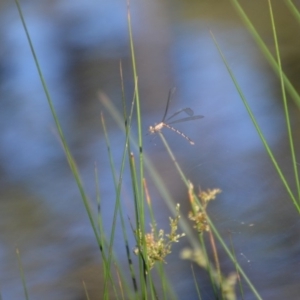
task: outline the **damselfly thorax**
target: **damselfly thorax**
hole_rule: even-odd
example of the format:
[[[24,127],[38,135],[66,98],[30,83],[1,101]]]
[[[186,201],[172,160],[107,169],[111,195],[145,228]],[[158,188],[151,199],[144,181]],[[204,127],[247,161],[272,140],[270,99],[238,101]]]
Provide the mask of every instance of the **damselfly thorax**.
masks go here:
[[[184,108],[176,112],[168,118],[166,120],[166,117],[168,110],[169,105],[171,98],[172,95],[175,90],[174,87],[169,93],[166,107],[162,121],[159,123],[149,127],[149,131],[151,135],[152,134],[159,132],[165,127],[175,132],[180,135],[184,138],[189,141],[191,145],[194,145],[194,141],[192,140],[186,135],[180,131],[170,125],[177,123],[178,123],[195,120],[202,118],[204,117],[200,115],[198,115],[194,116],[194,113],[192,109],[188,108]],[[167,121],[170,120],[182,112],[183,112],[190,116],[169,122]]]

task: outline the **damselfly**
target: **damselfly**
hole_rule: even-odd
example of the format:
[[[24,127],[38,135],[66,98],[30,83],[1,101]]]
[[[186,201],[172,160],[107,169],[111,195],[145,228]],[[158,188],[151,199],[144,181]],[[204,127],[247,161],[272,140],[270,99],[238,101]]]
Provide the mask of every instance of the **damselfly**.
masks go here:
[[[174,88],[169,91],[168,99],[165,111],[161,122],[152,126],[149,127],[149,130],[150,134],[153,134],[161,131],[163,127],[165,127],[175,132],[183,137],[190,142],[191,145],[194,145],[194,141],[193,141],[186,135],[180,131],[170,125],[187,121],[196,120],[202,118],[204,117],[200,115],[198,115],[194,116],[194,111],[190,108],[185,108],[181,109],[166,119],[167,114],[172,94],[174,93],[175,89],[176,88]],[[170,120],[182,112],[186,112],[185,113],[190,116],[169,122],[166,121]]]

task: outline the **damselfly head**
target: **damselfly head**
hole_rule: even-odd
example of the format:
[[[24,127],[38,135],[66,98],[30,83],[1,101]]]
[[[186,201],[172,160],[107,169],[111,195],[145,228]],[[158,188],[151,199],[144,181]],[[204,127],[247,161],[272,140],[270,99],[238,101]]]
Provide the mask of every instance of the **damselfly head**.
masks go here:
[[[154,128],[156,127],[150,126],[148,131],[151,133],[149,134],[151,134],[155,133],[155,129]]]

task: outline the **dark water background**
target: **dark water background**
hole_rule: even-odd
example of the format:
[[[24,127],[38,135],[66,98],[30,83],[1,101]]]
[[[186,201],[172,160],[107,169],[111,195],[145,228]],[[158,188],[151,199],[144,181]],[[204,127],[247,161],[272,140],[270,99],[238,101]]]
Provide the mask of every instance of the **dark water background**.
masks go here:
[[[176,126],[194,140],[196,145],[192,147],[179,136],[166,130],[165,135],[188,178],[203,189],[218,187],[224,192],[209,206],[209,213],[227,242],[230,231],[240,263],[264,299],[297,299],[300,292],[299,244],[299,216],[268,157],[210,36],[209,29],[214,33],[271,147],[294,191],[294,183],[279,81],[228,1],[132,1],[131,9],[137,60],[144,131],[161,118],[166,104],[168,90],[174,86],[178,87],[170,110],[187,106],[206,117],[201,120]],[[81,281],[85,280],[92,299],[100,299],[96,294],[101,284],[101,260],[85,210],[58,140],[52,118],[15,5],[11,2],[1,1],[0,58],[0,177],[0,288],[3,299],[20,299],[24,298],[15,252],[16,246],[20,249],[30,295],[30,299],[85,299]],[[51,95],[69,145],[78,164],[89,198],[95,200],[94,163],[98,165],[104,222],[109,231],[115,197],[100,120],[100,112],[103,108],[97,98],[97,91],[102,90],[121,111],[119,60],[123,61],[126,93],[130,100],[133,91],[128,40],[125,1],[21,1],[25,18]],[[299,91],[299,26],[283,1],[277,1],[274,6],[284,69],[294,85]],[[175,201],[181,203],[183,213],[188,211],[186,190],[160,140],[144,136],[144,151],[152,160]],[[194,299],[196,292],[190,274],[190,265],[177,259],[181,246],[177,244],[173,256],[168,260],[167,271],[171,273],[178,299]],[[269,47],[274,50],[267,1],[240,1]],[[106,112],[114,158],[119,170],[124,136]],[[155,190],[151,190],[158,223],[166,229],[169,214]],[[299,154],[299,108],[289,100],[296,151]],[[133,217],[129,177],[124,179],[124,193],[127,213]],[[220,249],[223,272],[227,274],[234,269]],[[205,299],[213,299],[207,282],[199,280]],[[116,243],[117,254],[122,258],[125,252],[118,232]],[[246,299],[254,298],[245,286]],[[133,130],[137,127],[134,119]]]

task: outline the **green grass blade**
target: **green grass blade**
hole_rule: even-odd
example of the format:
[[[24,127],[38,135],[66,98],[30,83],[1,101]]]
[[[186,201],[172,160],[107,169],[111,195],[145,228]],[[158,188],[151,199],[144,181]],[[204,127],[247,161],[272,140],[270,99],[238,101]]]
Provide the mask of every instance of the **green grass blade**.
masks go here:
[[[120,204],[121,188],[123,180],[123,175],[125,166],[125,162],[127,154],[127,149],[129,137],[129,135],[126,135],[126,138],[124,146],[123,151],[121,162],[121,167],[119,175],[119,177],[116,188],[116,199],[111,228],[110,238],[109,245],[108,253],[112,253],[113,249],[114,240],[115,236],[116,228],[117,217],[120,211]],[[110,269],[112,260],[112,256],[110,254],[108,257],[108,269]],[[105,285],[104,290],[108,289],[107,288],[107,285]]]
[[[111,270],[108,266],[108,261],[106,252],[109,252],[105,250],[108,249],[108,245],[106,235],[104,230],[103,225],[101,214],[101,202],[99,186],[98,174],[96,164],[95,165],[95,180],[96,188],[97,210],[97,222],[101,244],[100,250],[103,262],[104,268],[103,266],[104,280],[105,284],[111,283],[113,290],[115,294],[116,298],[118,298],[116,284],[112,277]],[[119,268],[120,272],[120,276],[123,280],[123,286],[124,284],[128,291],[129,290],[123,275],[122,272],[122,268]],[[107,290],[105,290],[102,295],[103,299],[109,299],[109,294]],[[118,266],[116,258],[114,252],[108,254],[112,256],[114,262]]]
[[[289,140],[293,167],[297,190],[298,192],[298,204],[300,201],[300,186],[296,158],[294,145],[291,127],[291,123],[290,121],[288,108],[286,95],[284,82],[283,77],[281,62],[279,47],[277,38],[277,34],[275,24],[272,7],[271,2],[272,1],[268,0],[272,25],[274,40],[275,45],[279,71],[279,75],[282,93],[284,108],[286,121]]]
[[[299,11],[292,1],[290,0],[285,0],[285,2],[287,6],[293,14],[296,20],[300,23],[300,15]]]
[[[104,231],[102,219],[101,214],[101,202],[99,186],[98,181],[99,183],[98,177],[98,173],[96,163],[95,165],[95,178],[96,190],[97,210],[97,221],[99,232],[100,241],[100,245],[99,245],[103,263],[104,265],[103,271],[104,275],[104,280],[106,281],[108,280],[110,271],[107,266],[107,259],[105,251],[106,239],[105,233]],[[104,295],[104,299],[106,298]]]
[[[143,151],[142,128],[142,124],[140,108],[140,102],[139,91],[138,86],[135,87],[136,101],[136,113],[137,117],[138,137],[139,148],[140,170],[140,180],[139,185],[140,189],[141,209],[142,217],[143,219],[144,211],[144,199],[143,188],[144,168]],[[133,78],[135,83],[139,82],[138,81],[138,80],[135,55],[133,38],[131,21],[130,6],[130,2],[131,1],[127,0],[127,18],[129,37],[131,54],[133,73]],[[143,231],[143,228],[140,229]]]
[[[168,144],[163,135],[159,132],[160,137],[164,144],[167,150],[167,151],[175,165],[183,181],[186,185],[187,189],[189,189],[189,182],[185,176],[178,163],[171,149]],[[236,261],[233,254],[231,252],[227,246],[216,228],[213,223],[210,219],[208,215],[207,216],[207,220],[212,231],[229,257],[233,263]],[[257,299],[262,300],[262,299],[258,292],[255,288],[252,283],[238,263],[237,262],[237,267],[240,273]],[[198,198],[199,204],[201,207],[201,204],[199,200]],[[197,198],[196,196],[195,194],[195,198]]]
[[[29,32],[27,28],[26,24],[19,1],[20,0],[15,0],[23,27],[29,44],[34,61],[41,81],[50,109],[56,125],[57,131],[58,129],[59,136],[63,144],[64,148],[67,148],[67,145],[58,119],[52,102],[48,88],[41,69],[39,63],[37,56],[35,52],[33,44],[31,40]]]
[[[111,147],[110,141],[108,136],[108,132],[106,126],[105,119],[103,113],[102,111],[100,115],[102,127],[106,144],[108,155],[109,159],[110,167],[112,174],[115,190],[117,190],[117,179],[116,170],[113,158],[112,156]]]
[[[196,290],[198,297],[199,300],[203,300],[202,299],[199,286],[197,282],[196,276],[194,270],[192,263],[191,265],[191,269],[194,282]]]
[[[25,276],[21,260],[19,249],[17,247],[16,252],[18,260],[19,268],[22,281],[22,283],[25,295],[26,300],[29,300],[29,296],[26,283]]]
[[[49,106],[58,131],[59,135],[61,141],[71,170],[74,177],[80,193],[91,224],[93,230],[99,246],[100,246],[100,240],[98,235],[96,226],[92,216],[92,213],[89,206],[89,202],[84,190],[82,182],[75,162],[72,156],[66,141],[55,110],[44,78],[33,46],[26,24],[20,5],[18,0],[15,0],[18,10],[23,26],[27,39],[29,43],[36,67],[38,71],[39,75]]]
[[[264,42],[263,41],[256,30],[244,11],[240,5],[237,0],[231,0],[231,1],[233,5],[236,9],[254,39],[269,63],[277,75],[279,75],[279,70],[278,65],[276,61]],[[285,74],[283,72],[283,77],[285,85],[286,86],[288,91],[295,102],[297,105],[299,109],[300,107],[300,97],[299,95]]]
[[[78,169],[67,144],[61,127],[52,101],[44,78],[41,70],[37,56],[35,52],[33,44],[30,37],[22,11],[21,7],[18,0],[15,0],[25,33],[30,47],[39,76],[47,99],[53,118],[55,122],[64,151],[71,170],[74,177],[80,193],[85,209],[86,210],[96,239],[100,250],[101,248],[101,240],[99,236],[97,231],[97,227],[93,219],[93,216],[90,208],[89,201],[85,193]],[[113,281],[110,274],[110,281]]]
[[[135,238],[137,247],[138,247],[138,250],[142,252],[141,255],[138,255],[139,261],[139,271],[142,294],[141,298],[145,297],[147,287],[146,283],[147,269],[146,271],[147,265],[147,254],[145,250],[140,247],[141,244],[145,244],[140,240],[140,236],[136,234],[136,233],[132,225],[131,224],[132,228],[133,234]],[[140,229],[140,210],[139,199],[140,193],[138,193],[138,181],[136,171],[136,167],[134,155],[133,153],[130,153],[130,164],[132,183],[133,187],[134,199],[135,214],[136,226],[137,229]],[[144,231],[145,233],[145,228]]]
[[[245,299],[244,291],[243,288],[240,278],[239,272],[237,266],[236,254],[234,249],[233,240],[232,242],[231,232],[229,238],[230,239],[231,251],[232,252],[235,259],[234,263],[236,271],[237,275],[238,273],[238,278],[239,288],[241,295],[241,299]]]
[[[125,248],[127,256],[127,259],[129,263],[129,267],[133,280],[134,290],[137,291],[137,289],[134,271],[132,264],[131,253],[130,255],[129,244],[126,229],[123,213],[122,208],[121,210],[119,206],[119,212],[121,223],[122,233],[124,238]],[[103,113],[101,113],[101,120],[105,138],[106,143],[108,151],[108,154],[114,182],[116,193],[117,195],[118,189],[118,184],[116,175],[116,171],[110,145],[110,143]],[[133,106],[131,112],[128,122],[128,123],[130,127],[133,108]],[[122,275],[121,271],[120,275],[122,279],[124,279]],[[128,133],[129,135],[129,130]]]
[[[145,224],[144,215],[145,217],[144,210],[144,192],[143,188],[144,170],[143,146],[143,141],[141,111],[139,92],[138,85],[135,86],[136,104],[137,125],[138,131],[139,158],[139,201],[138,206],[139,204],[139,209],[140,223],[138,227],[142,234],[142,238],[146,237],[145,236]],[[132,30],[130,8],[130,0],[127,0],[127,20],[129,36],[131,56],[132,61],[133,77],[134,82],[137,83],[138,81],[136,62]],[[141,282],[142,290],[145,291],[146,287],[143,278],[141,278]],[[147,249],[143,249],[143,253],[145,253]],[[142,263],[140,259],[140,267]],[[147,299],[147,295],[145,292],[145,296]],[[143,243],[144,246],[147,243]],[[137,244],[141,244],[140,242]]]
[[[90,299],[86,286],[84,279],[82,282],[86,297],[87,300],[91,300]]]
[[[211,32],[212,37],[220,55],[235,86],[239,94],[248,113],[255,127],[264,146],[266,151],[268,154],[280,178],[295,206],[298,212],[300,212],[300,207],[287,182],[274,156],[256,120],[249,106],[245,97],[242,92],[241,88],[240,88],[228,63],[219,46],[212,33]]]
[[[129,139],[128,146],[128,153],[130,168],[132,182],[132,186],[134,195],[135,213],[136,223],[137,228],[143,228],[145,227],[141,224],[144,224],[143,216],[144,206],[141,206],[142,199],[140,198],[141,194],[139,192],[140,188],[141,188],[137,179],[136,166],[135,162],[134,155],[131,151],[131,147]],[[130,132],[131,120],[133,112],[134,104],[136,100],[136,96],[138,91],[137,89],[138,85],[138,81],[135,81],[134,95],[133,96],[131,110],[130,114],[130,118],[128,120],[126,105],[126,103],[124,95],[124,86],[122,82],[122,93],[123,117],[125,124],[125,132],[126,136],[130,137]],[[137,240],[138,244],[140,243]]]

